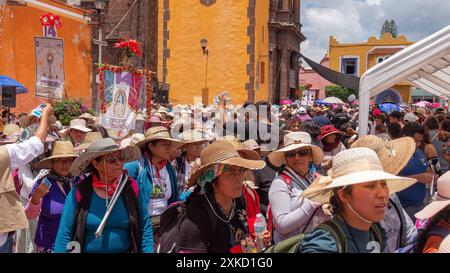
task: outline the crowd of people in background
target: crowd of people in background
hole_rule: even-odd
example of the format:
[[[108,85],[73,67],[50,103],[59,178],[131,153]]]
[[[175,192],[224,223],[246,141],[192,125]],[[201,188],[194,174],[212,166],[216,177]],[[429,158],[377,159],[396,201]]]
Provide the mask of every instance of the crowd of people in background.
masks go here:
[[[99,124],[99,118],[88,114],[73,118],[65,128],[52,113],[53,106],[47,104],[40,117],[30,114],[9,117],[3,111],[0,126],[0,253],[61,253],[74,252],[97,253],[166,253],[245,253],[268,252],[333,253],[411,252],[430,253],[450,252],[450,115],[445,108],[419,108],[411,105],[388,113],[382,111],[375,105],[371,106],[368,131],[361,134],[358,125],[358,104],[345,104],[302,106],[298,101],[275,105],[263,101],[236,106],[230,105],[220,96],[217,105],[153,105],[149,116],[142,112],[136,113],[135,128],[118,140],[112,132]]]

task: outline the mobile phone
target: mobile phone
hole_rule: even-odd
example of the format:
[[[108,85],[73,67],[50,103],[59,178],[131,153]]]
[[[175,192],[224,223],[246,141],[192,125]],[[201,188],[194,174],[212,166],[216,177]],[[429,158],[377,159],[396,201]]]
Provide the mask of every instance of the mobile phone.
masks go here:
[[[49,179],[44,179],[43,183],[46,185],[48,185],[46,186],[50,189],[52,185],[50,181],[47,180]]]
[[[32,111],[32,114],[37,117],[40,118],[42,114],[42,110],[46,107],[46,104],[42,102],[41,103],[41,104]]]

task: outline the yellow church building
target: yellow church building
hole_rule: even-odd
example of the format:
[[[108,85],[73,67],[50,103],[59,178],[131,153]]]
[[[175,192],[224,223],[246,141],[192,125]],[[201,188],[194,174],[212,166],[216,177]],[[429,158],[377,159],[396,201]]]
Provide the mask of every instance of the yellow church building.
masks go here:
[[[392,55],[413,44],[414,42],[408,41],[406,37],[402,35],[394,39],[390,33],[385,33],[379,39],[372,35],[365,43],[357,43],[343,44],[338,42],[336,38],[330,35],[329,42],[329,60],[330,68],[339,72],[360,77],[370,68],[390,57]],[[407,103],[411,102],[411,95],[413,86],[407,82],[401,81],[394,86],[377,95],[374,99],[375,103],[379,104],[388,102],[395,103]]]
[[[169,101],[174,104],[189,104],[200,102],[211,104],[215,96],[227,90],[234,105],[262,100],[278,103],[281,98],[289,96],[298,86],[298,78],[300,43],[305,39],[300,30],[300,0],[244,0],[234,1],[212,0],[158,0],[158,59],[157,72],[160,89],[168,92]]]

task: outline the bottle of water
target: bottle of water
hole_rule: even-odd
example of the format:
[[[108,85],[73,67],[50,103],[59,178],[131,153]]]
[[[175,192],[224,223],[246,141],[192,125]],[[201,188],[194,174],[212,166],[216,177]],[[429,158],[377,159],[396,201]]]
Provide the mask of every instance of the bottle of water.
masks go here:
[[[264,217],[261,213],[258,213],[256,217],[256,220],[254,224],[254,231],[256,239],[256,242],[257,248],[259,251],[260,252],[265,250],[265,247],[263,239],[263,234],[267,229],[267,225],[266,221]]]

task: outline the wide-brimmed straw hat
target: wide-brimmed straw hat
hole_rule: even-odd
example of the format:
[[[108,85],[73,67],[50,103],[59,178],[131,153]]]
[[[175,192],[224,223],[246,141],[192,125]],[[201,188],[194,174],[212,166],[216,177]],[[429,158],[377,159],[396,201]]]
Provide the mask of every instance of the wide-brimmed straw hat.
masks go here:
[[[365,147],[375,151],[379,158],[383,167],[383,170],[389,173],[396,175],[405,167],[415,152],[416,146],[414,139],[410,137],[404,137],[389,141],[386,141],[376,136],[372,135],[367,135],[354,142],[351,146],[351,148]]]
[[[60,135],[64,136],[68,134],[71,129],[73,129],[81,131],[86,133],[92,131],[91,129],[87,127],[87,124],[85,119],[76,118],[71,120],[69,127],[60,131],[59,130]]]
[[[254,160],[258,160],[261,159],[259,154],[255,151],[250,149],[246,149],[237,139],[224,138],[224,139],[217,141],[220,142],[227,142],[233,145],[233,146],[238,152],[240,156],[246,159]]]
[[[329,176],[323,176],[316,179],[300,196],[323,204],[329,202],[333,189],[358,184],[382,180],[387,182],[390,194],[398,192],[407,188],[416,183],[416,179],[401,177],[385,172],[377,155],[374,151],[368,148],[354,148],[340,152],[334,157],[332,167],[328,172]]]
[[[82,151],[88,148],[94,141],[99,140],[104,138],[100,132],[88,132],[86,135],[84,142],[78,146],[73,149],[76,151]]]
[[[261,149],[260,145],[254,140],[252,139],[248,139],[250,140],[247,140],[243,142],[242,141],[242,145],[245,149],[254,150]]]
[[[312,152],[312,158],[315,164],[321,164],[323,157],[323,152],[321,148],[315,145],[311,144],[311,138],[309,134],[305,132],[292,132],[284,135],[284,148],[277,150],[272,152],[267,156],[271,164],[277,167],[281,167],[283,164],[287,164],[285,154],[283,153],[303,148],[310,148]]]
[[[46,158],[38,162],[35,166],[36,169],[52,169],[53,167],[53,161],[54,159],[63,158],[77,158],[77,156],[74,152],[74,148],[73,144],[69,141],[55,141],[54,144],[52,151],[52,156]]]
[[[18,122],[20,126],[20,127],[25,128],[29,126],[30,126],[31,120],[33,117],[39,120],[39,118],[33,114],[29,114],[20,117]],[[48,125],[54,124],[57,120],[55,116],[54,115],[50,115],[48,119]]]
[[[183,142],[183,146],[188,145],[186,144],[201,143],[206,143],[210,141],[204,137],[204,133],[202,131],[196,130],[186,130],[177,136],[177,139]]]
[[[140,149],[135,146],[128,146],[124,148],[120,148],[112,138],[103,138],[105,139],[98,140],[94,142],[87,148],[85,152],[78,157],[73,163],[71,167],[70,171],[74,176],[78,176],[83,174],[94,159],[104,155],[116,152],[122,152],[123,159],[123,163],[129,162],[137,160],[141,157]]]
[[[160,126],[156,126],[148,129],[145,133],[145,139],[135,144],[139,149],[143,149],[147,143],[148,143],[155,140],[167,140],[171,142],[171,150],[178,148],[184,144],[180,141],[172,138],[171,137],[167,128]]]
[[[0,142],[0,144],[8,144],[17,142],[17,141],[20,137],[21,133],[21,129],[18,125],[14,124],[8,124],[4,127],[2,135],[3,139]]]
[[[197,181],[200,176],[206,169],[215,164],[225,164],[242,167],[253,170],[261,169],[265,166],[265,162],[261,160],[252,160],[246,159],[240,156],[238,152],[233,146],[232,144],[226,141],[219,141],[210,145],[201,152],[200,160],[201,164],[199,168],[192,173],[188,181],[188,188],[192,187]]]
[[[444,239],[440,244],[439,246],[438,253],[450,253],[450,235],[447,235]]]
[[[86,120],[88,124],[91,124],[96,122],[97,118],[89,113],[84,113],[81,115],[77,117],[80,119],[82,119]]]
[[[450,205],[450,171],[447,171],[445,174],[438,178],[437,185],[437,191],[432,198],[434,201],[426,206],[426,207],[414,215],[419,219],[427,219],[431,218],[439,212],[445,208]]]
[[[120,143],[120,147],[125,147],[131,145],[135,145],[139,142],[145,140],[145,136],[143,134],[139,133],[135,133],[130,137],[123,139]]]

